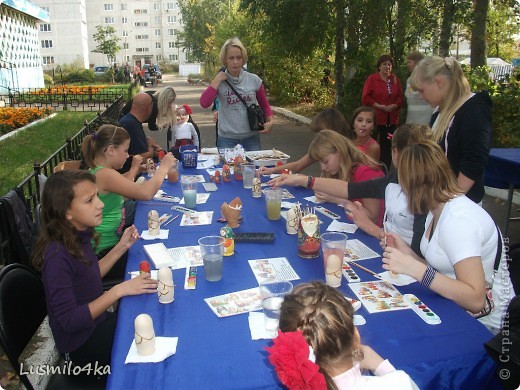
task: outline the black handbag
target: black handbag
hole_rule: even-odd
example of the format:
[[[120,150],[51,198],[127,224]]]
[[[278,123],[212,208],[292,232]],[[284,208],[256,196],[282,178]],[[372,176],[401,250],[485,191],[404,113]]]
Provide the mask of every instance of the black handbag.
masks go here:
[[[265,121],[265,115],[261,107],[256,104],[251,104],[249,107],[241,96],[233,87],[227,80],[225,81],[235,94],[245,106],[247,111],[247,115],[250,129],[252,131],[256,131],[263,130]]]

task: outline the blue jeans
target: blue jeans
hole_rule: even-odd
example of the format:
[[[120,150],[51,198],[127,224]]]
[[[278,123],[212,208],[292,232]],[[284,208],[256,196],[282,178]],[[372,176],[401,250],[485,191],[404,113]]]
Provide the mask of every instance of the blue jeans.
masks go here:
[[[234,148],[237,144],[241,144],[245,151],[254,151],[261,150],[260,134],[257,134],[243,138],[229,138],[221,136],[218,136],[217,143],[217,148]]]

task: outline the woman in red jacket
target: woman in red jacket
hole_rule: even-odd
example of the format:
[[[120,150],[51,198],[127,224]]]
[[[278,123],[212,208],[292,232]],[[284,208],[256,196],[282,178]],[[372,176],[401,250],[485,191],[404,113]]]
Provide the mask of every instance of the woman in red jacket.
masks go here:
[[[391,136],[397,127],[399,120],[399,113],[403,103],[403,93],[401,83],[398,77],[392,73],[393,59],[390,55],[381,55],[377,62],[378,72],[370,75],[365,82],[362,95],[362,104],[366,106],[373,107],[376,111],[376,119],[377,131],[379,135],[379,141],[381,152],[381,160],[389,169],[391,165]]]

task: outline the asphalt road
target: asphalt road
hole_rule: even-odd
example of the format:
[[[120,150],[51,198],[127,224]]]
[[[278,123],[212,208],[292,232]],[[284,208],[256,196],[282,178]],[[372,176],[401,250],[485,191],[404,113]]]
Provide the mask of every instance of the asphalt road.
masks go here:
[[[275,108],[275,123],[270,134],[262,135],[262,149],[270,149],[274,147],[288,154],[293,158],[298,158],[305,154],[312,139],[313,135],[308,125],[279,114],[280,110]],[[215,124],[213,120],[213,114],[210,108],[204,109],[199,104],[199,98],[205,87],[204,85],[190,85],[186,78],[169,75],[163,75],[163,85],[152,89],[158,90],[165,86],[172,86],[175,90],[177,95],[176,104],[188,104],[193,110],[192,118],[198,126],[201,132],[201,147],[215,147]],[[503,232],[504,231],[506,212],[505,201],[494,196],[486,195],[483,201],[483,206],[494,219]],[[508,236],[511,243],[520,242],[520,221],[510,222]],[[156,131],[147,131],[162,147],[166,149],[166,132]],[[315,164],[302,172],[311,175],[320,175],[319,165]],[[520,218],[520,205],[513,205],[511,216]],[[153,88],[146,88],[147,91]]]

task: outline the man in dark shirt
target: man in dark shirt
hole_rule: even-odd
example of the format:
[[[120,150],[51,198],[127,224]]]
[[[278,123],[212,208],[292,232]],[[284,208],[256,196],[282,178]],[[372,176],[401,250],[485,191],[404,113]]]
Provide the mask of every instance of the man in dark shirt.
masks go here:
[[[146,137],[142,124],[147,120],[151,113],[153,104],[152,97],[146,93],[139,93],[133,98],[131,110],[119,120],[119,125],[127,130],[130,136],[130,144],[128,152],[130,156],[123,167],[119,172],[123,173],[127,172],[130,168],[132,160],[132,156],[139,154],[143,157],[143,159],[153,158],[155,149],[161,149],[153,144],[152,140]]]

